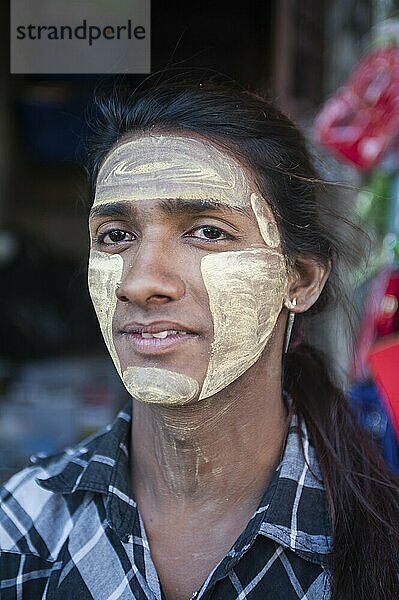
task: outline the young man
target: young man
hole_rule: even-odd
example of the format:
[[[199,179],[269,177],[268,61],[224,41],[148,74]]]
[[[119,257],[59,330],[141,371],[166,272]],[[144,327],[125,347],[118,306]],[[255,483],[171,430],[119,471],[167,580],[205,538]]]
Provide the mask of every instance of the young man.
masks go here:
[[[327,503],[322,473],[306,427],[309,422],[319,445],[323,426],[324,394],[333,407],[337,394],[318,363],[306,385],[309,402],[286,395],[282,388],[282,363],[292,314],[305,312],[316,303],[326,283],[331,266],[332,233],[328,239],[314,212],[313,196],[301,192],[301,185],[310,187],[302,139],[289,121],[261,100],[244,94],[228,106],[226,93],[220,102],[200,89],[193,92],[198,101],[192,109],[185,90],[173,100],[170,90],[115,112],[124,127],[100,154],[94,174],[95,195],[89,221],[91,240],[89,287],[104,338],[116,367],[132,399],[113,424],[69,452],[37,462],[7,482],[0,498],[1,598],[151,599],[184,600],[191,598],[234,600],[331,598],[332,521]],[[259,128],[259,141],[252,146],[253,162],[225,137],[209,134],[222,120],[239,128]],[[265,165],[275,149],[283,157],[274,163],[277,176],[262,178],[255,159],[260,152]],[[173,109],[175,123],[209,118],[208,132],[171,124]],[[289,384],[303,396],[302,366]],[[331,451],[327,444],[321,455],[325,465]],[[333,423],[326,437],[339,435]],[[329,489],[333,507],[338,491]],[[262,123],[269,128],[269,137],[261,133]],[[293,167],[296,177],[285,172]]]

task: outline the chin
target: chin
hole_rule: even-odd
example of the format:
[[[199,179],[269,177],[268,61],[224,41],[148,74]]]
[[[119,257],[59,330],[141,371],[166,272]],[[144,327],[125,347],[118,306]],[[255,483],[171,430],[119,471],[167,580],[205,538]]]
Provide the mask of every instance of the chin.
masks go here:
[[[122,380],[130,395],[134,398],[145,403],[166,406],[178,406],[191,404],[198,402],[200,391],[200,386],[197,380],[187,375],[164,368],[141,366],[130,366],[125,369],[122,374]]]

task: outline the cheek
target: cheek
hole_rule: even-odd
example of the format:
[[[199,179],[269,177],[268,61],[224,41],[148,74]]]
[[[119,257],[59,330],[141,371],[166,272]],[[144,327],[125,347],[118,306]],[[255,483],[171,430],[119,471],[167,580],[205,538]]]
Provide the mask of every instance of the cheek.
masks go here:
[[[209,303],[214,323],[214,334],[208,371],[201,393],[201,398],[209,397],[224,388],[236,379],[258,360],[273,330],[282,307],[286,283],[286,271],[284,259],[280,252],[270,249],[255,249],[237,252],[229,252],[205,256],[202,260],[201,268],[209,299]]]
[[[119,373],[121,372],[119,359],[116,352],[113,340],[112,329],[113,319],[117,302],[116,291],[117,283],[121,281],[123,269],[123,259],[118,254],[112,255],[96,251],[92,251],[89,258],[88,279],[89,291],[97,316],[103,336],[109,352]]]

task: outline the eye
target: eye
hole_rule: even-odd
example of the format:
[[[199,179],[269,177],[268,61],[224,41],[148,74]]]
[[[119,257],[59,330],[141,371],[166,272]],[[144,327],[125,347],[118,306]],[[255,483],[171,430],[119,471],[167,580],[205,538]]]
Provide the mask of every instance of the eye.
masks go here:
[[[205,225],[207,226],[202,226],[195,229],[191,232],[191,237],[194,237],[211,241],[223,240],[228,239],[234,239],[232,235],[231,235],[219,228],[211,225]]]
[[[125,242],[131,241],[136,238],[132,233],[119,229],[113,229],[99,234],[95,241],[100,244],[108,245],[112,245]]]

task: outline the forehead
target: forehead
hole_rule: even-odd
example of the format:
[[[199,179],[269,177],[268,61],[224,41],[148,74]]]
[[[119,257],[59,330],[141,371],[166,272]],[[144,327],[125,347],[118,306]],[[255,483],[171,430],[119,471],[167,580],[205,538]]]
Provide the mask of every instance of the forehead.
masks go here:
[[[231,206],[249,206],[251,192],[255,192],[255,186],[249,179],[242,165],[234,158],[205,140],[174,135],[149,135],[123,142],[111,152],[103,163],[98,175],[94,205],[118,201],[176,198],[183,200],[209,199]]]

